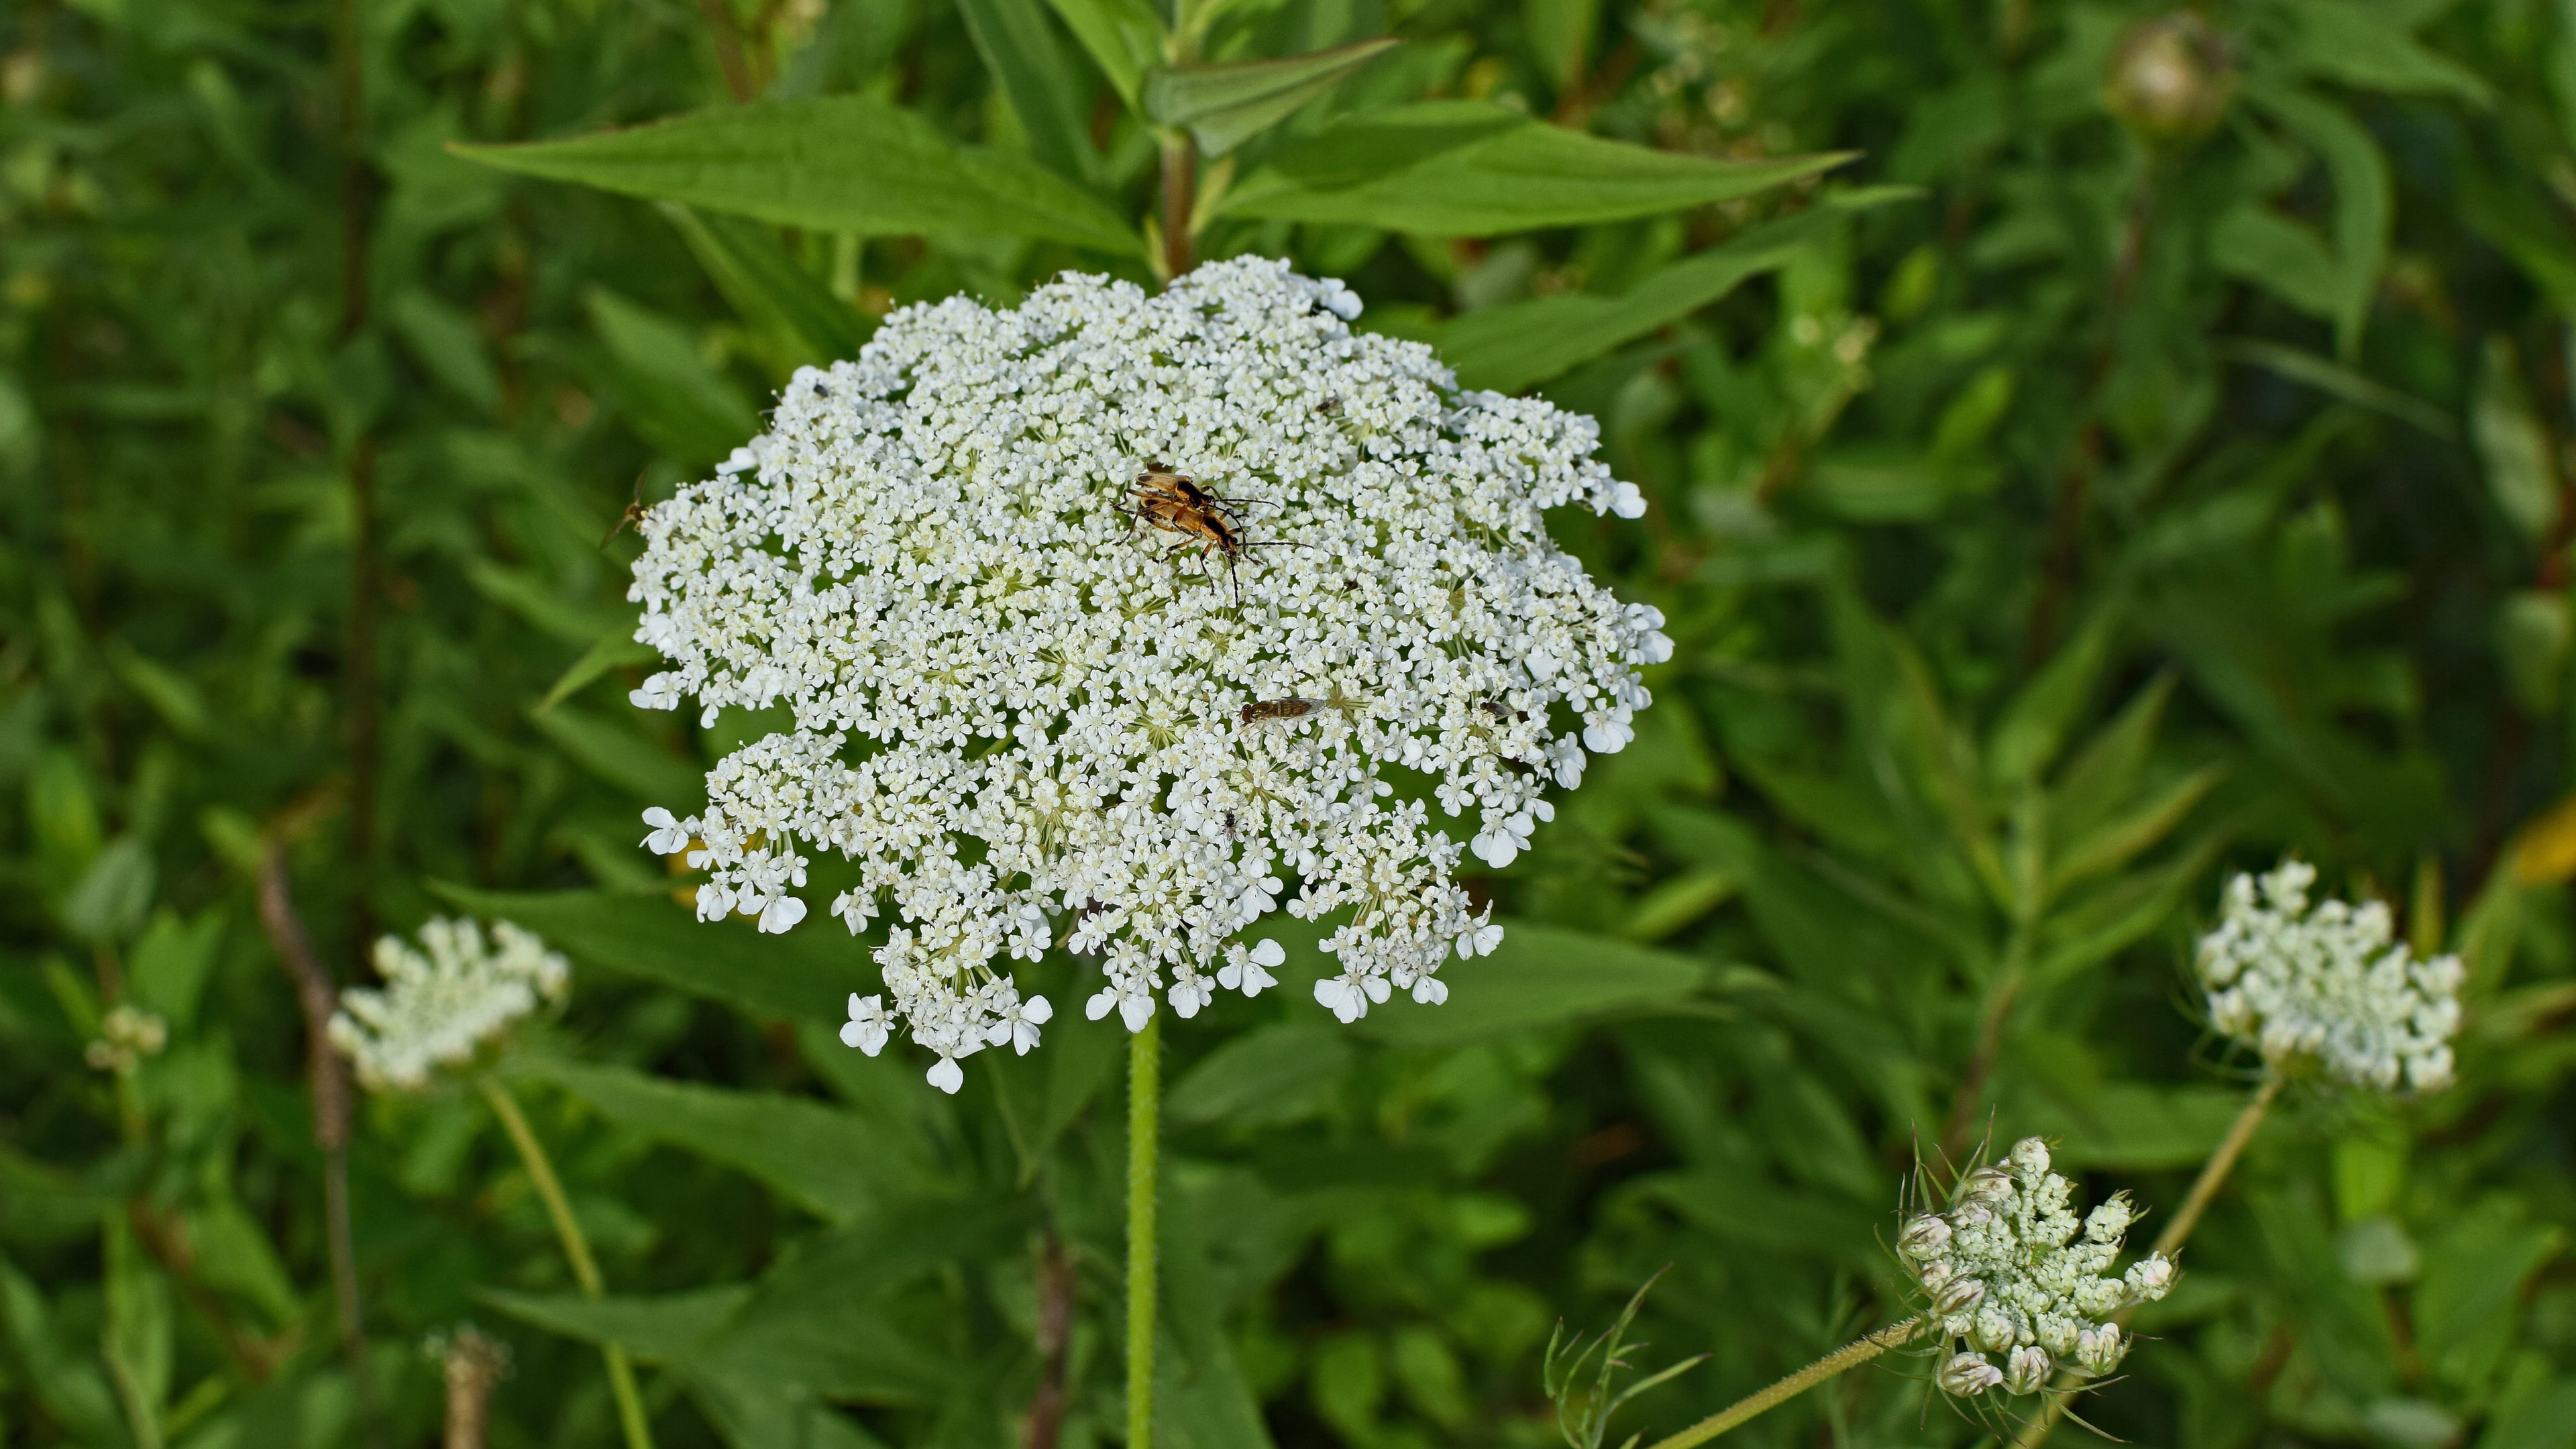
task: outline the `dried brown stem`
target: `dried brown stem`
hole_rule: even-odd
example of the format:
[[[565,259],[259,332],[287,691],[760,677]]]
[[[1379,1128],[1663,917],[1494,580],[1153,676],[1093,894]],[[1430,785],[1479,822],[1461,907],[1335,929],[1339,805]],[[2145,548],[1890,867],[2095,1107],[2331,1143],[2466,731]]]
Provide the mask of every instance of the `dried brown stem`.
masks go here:
[[[1194,144],[1185,134],[1174,133],[1164,142],[1162,150],[1162,232],[1164,269],[1172,281],[1186,274],[1194,264],[1194,238],[1192,234],[1197,159]]]
[[[738,102],[750,101],[758,94],[758,88],[727,0],[699,0],[699,7],[707,22],[718,63],[733,99]]]
[[[258,881],[258,906],[263,928],[293,982],[306,1027],[308,1079],[315,1141],[324,1156],[327,1241],[339,1326],[362,1418],[369,1424],[371,1439],[381,1440],[358,1286],[348,1187],[348,1146],[351,1116],[350,1086],[346,1065],[328,1043],[328,1024],[338,1004],[335,986],[292,903],[283,846],[272,839],[263,854]]]
[[[1066,1380],[1072,1321],[1079,1284],[1073,1262],[1060,1237],[1050,1230],[1039,1260],[1036,1341],[1042,1362],[1040,1383],[1032,1398],[1027,1421],[1026,1449],[1057,1449],[1063,1421],[1071,1402]]]

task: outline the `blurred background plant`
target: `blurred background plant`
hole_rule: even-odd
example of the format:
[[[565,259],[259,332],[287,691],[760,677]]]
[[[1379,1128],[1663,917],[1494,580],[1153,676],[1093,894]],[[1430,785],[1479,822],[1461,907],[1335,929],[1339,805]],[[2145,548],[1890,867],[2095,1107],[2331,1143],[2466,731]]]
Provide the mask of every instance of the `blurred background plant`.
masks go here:
[[[601,1347],[632,1356],[657,1443],[745,1448],[1118,1441],[1122,1177],[1116,1028],[1061,1023],[1040,1055],[981,1054],[954,1100],[832,1035],[868,966],[851,942],[696,924],[637,837],[641,803],[696,799],[698,772],[761,724],[639,714],[616,521],[726,456],[795,365],[851,352],[891,306],[966,289],[1002,302],[1068,264],[1152,279],[1145,235],[1168,135],[1192,136],[1198,254],[1278,253],[1365,296],[1364,326],[1436,341],[1470,385],[1536,390],[1603,419],[1610,459],[1654,504],[1641,530],[1567,521],[1565,544],[1673,622],[1654,710],[1489,890],[1514,928],[1501,954],[1457,969],[1450,1003],[1323,1022],[1293,954],[1280,992],[1169,1026],[1160,1442],[1378,1448],[1557,1441],[1538,1368],[1553,1320],[1599,1326],[1670,1263],[1626,1331],[1656,1365],[1711,1355],[1628,1405],[1622,1425],[1686,1425],[1900,1312],[1890,1204],[1916,1150],[2043,1134],[2086,1197],[2179,1203],[2257,1075],[2201,1021],[2191,955],[2225,874],[2299,853],[2331,894],[2388,901],[2414,950],[2463,957],[2457,1088],[2416,1102],[2288,1089],[2085,1417],[2138,1443],[2553,1447],[2576,1421],[2576,1051],[2569,360],[2576,293],[2576,12],[2541,0],[2229,0],[2195,8],[2005,0],[1209,3],[1182,29],[1208,64],[1400,39],[1241,127],[1164,60],[1154,0],[705,0],[697,7],[574,0],[26,0],[0,17],[0,857],[0,1443],[102,1446],[419,1446],[435,1439],[447,1377],[412,1345],[470,1318],[509,1352],[487,1408],[492,1446],[619,1443]],[[452,910],[530,927],[583,968],[581,998],[518,1039],[511,1078],[612,1297],[584,1295],[519,1155],[469,1092],[363,1100],[345,1154],[370,1372],[353,1377],[332,1287],[326,1130],[290,946],[357,985],[373,938]],[[658,203],[509,175],[446,148],[584,134],[763,97],[868,121],[831,167]],[[1737,1431],[1741,1443],[1970,1443],[1901,1364],[1853,1372]],[[1798,184],[1709,202],[1705,166],[1849,149],[1859,159]],[[945,211],[829,180],[907,159],[954,186]]]

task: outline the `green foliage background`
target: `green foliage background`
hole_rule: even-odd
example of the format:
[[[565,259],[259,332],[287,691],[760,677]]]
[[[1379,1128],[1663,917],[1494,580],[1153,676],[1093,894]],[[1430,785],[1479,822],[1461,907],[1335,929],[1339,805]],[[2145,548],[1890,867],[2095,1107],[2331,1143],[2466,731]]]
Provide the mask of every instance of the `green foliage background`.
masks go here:
[[[2576,1443],[2576,962],[2569,686],[2570,310],[2576,308],[2576,7],[2561,0],[2211,0],[2202,13],[2234,77],[2204,138],[2122,124],[2109,102],[2151,7],[2084,0],[1237,0],[1208,7],[1211,61],[1401,39],[1209,172],[1202,254],[1281,253],[1364,294],[1368,326],[1438,341],[1471,384],[1532,388],[1603,419],[1610,458],[1654,500],[1642,524],[1567,522],[1565,542],[1674,620],[1654,707],[1492,890],[1514,934],[1438,1011],[1383,1009],[1346,1032],[1289,989],[1171,1026],[1163,1435],[1172,1446],[1549,1444],[1535,1361],[1554,1319],[1597,1326],[1657,1268],[1643,1364],[1712,1353],[1624,1421],[1672,1430],[1896,1312],[1886,1225],[1918,1142],[2048,1132],[2090,1190],[2176,1204],[2250,1077],[2196,1023],[2187,959],[2225,873],[2297,851],[2473,967],[2459,1088],[2409,1105],[2301,1089],[2267,1126],[2092,1419],[2140,1444],[2548,1448]],[[964,290],[1003,300],[1067,265],[1145,280],[1157,152],[1150,0],[266,0],[17,0],[0,28],[0,1443],[248,1449],[433,1442],[440,1386],[420,1341],[470,1318],[513,1345],[493,1445],[610,1445],[617,1434],[593,1341],[628,1344],[666,1447],[1014,1444],[1039,1382],[1042,1277],[1076,1285],[1067,1445],[1119,1436],[1120,1032],[1061,1016],[1037,1055],[976,1057],[957,1099],[835,1041],[841,993],[870,984],[862,947],[813,925],[783,940],[689,922],[636,823],[752,729],[632,711],[618,510],[705,473],[796,365],[852,350],[889,306]],[[579,963],[575,1001],[505,1065],[564,1169],[613,1297],[579,1300],[520,1165],[471,1091],[365,1104],[354,1151],[355,1225],[384,1422],[370,1434],[337,1348],[296,1003],[252,900],[262,839],[286,841],[297,904],[347,981],[371,934],[465,907],[542,930]],[[758,95],[860,117],[810,174],[700,177],[695,211],[505,172],[447,147],[577,135]],[[1753,1424],[1747,1444],[1936,1445],[1976,1439],[1900,1356]],[[1466,104],[1509,164],[1401,152],[1385,118],[1426,97]],[[171,1042],[125,1077],[83,1064],[116,1000],[163,1016]],[[1704,165],[1856,150],[1825,176],[1724,201]],[[919,148],[936,186],[884,192],[894,138]],[[1575,130],[1667,154],[1582,151]]]

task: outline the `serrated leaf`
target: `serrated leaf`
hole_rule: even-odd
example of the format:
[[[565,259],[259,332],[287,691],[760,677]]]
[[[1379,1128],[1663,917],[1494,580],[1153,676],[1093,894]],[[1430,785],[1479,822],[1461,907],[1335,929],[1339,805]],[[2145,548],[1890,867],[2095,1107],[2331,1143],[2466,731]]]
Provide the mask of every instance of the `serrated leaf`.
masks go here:
[[[1091,183],[1102,179],[1101,160],[1089,143],[1087,117],[1077,86],[1039,0],[958,0],[958,8],[974,46],[1021,125],[1033,155],[1059,174]]]
[[[1224,215],[1318,223],[1364,225],[1437,236],[1478,236],[1636,218],[1744,196],[1843,164],[1850,152],[1736,162],[1662,152],[1554,127],[1499,105],[1462,99],[1415,103],[1345,119],[1291,145],[1229,191],[1218,209]]]
[[[817,364],[855,356],[871,330],[865,318],[794,261],[765,226],[743,218],[714,213],[702,214],[675,203],[663,203],[661,209],[737,314],[751,329],[782,344],[792,363]]]
[[[2088,878],[2118,868],[2168,835],[2226,772],[2223,765],[2211,764],[2184,776],[2135,807],[2130,813],[2103,825],[2074,840],[2051,867],[2049,892],[2054,895]]]
[[[1918,194],[1901,188],[1873,188],[1840,197],[1798,216],[1759,226],[1722,244],[1659,269],[1616,298],[1568,292],[1466,313],[1438,330],[1432,340],[1463,386],[1513,393],[1562,374],[1633,339],[1681,319],[1726,296],[1747,280],[1783,268],[1804,249],[1821,243],[1840,214]]]
[[[1166,46],[1166,30],[1158,10],[1147,0],[1049,0],[1060,19],[1071,29],[1128,107],[1139,109],[1141,80],[1146,70],[1162,61]]]
[[[901,1191],[919,1180],[921,1170],[897,1135],[855,1113],[810,1099],[767,1093],[730,1091],[663,1079],[621,1068],[589,1066],[554,1058],[529,1061],[526,1073],[560,1086],[617,1125],[740,1169],[828,1221],[847,1221],[888,1191]]]
[[[456,153],[501,169],[794,226],[867,235],[958,234],[1034,237],[1124,254],[1134,252],[1139,239],[1105,202],[1027,158],[953,143],[918,116],[869,97],[846,95],[728,106],[583,137],[508,145],[454,145]]]
[[[1301,56],[1228,63],[1157,67],[1145,73],[1141,96],[1144,113],[1163,126],[1189,131],[1203,156],[1221,157],[1284,119],[1399,42],[1391,38],[1380,38]]]
[[[641,976],[765,1019],[842,1019],[848,992],[872,988],[877,973],[865,950],[829,922],[779,935],[759,934],[748,921],[699,922],[691,910],[660,894],[640,896],[600,892],[504,893],[432,881],[430,890],[455,906],[484,918],[509,920],[544,937],[582,966]]]

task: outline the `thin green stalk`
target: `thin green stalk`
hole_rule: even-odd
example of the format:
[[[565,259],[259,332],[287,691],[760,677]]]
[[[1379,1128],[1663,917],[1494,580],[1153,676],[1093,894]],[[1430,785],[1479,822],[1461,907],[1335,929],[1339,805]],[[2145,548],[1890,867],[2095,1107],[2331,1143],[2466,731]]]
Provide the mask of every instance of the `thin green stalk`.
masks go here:
[[[2152,1252],[2170,1258],[2180,1250],[2219,1191],[2283,1087],[2283,1077],[2268,1073],[2262,1084],[2243,1107],[2226,1134],[2205,1164],[2182,1206],[2152,1246]],[[2076,1378],[2063,1374],[2041,1410],[2015,1442],[2015,1449],[2039,1449],[2067,1413]],[[2113,1321],[2125,1328],[2135,1309],[2132,1304],[2113,1314]]]
[[[1912,1318],[1865,1336],[1687,1429],[1655,1443],[1650,1449],[1688,1449],[1714,1438],[1821,1383],[1912,1340],[1926,1327],[1926,1319]]]
[[[546,1208],[583,1295],[594,1300],[603,1296],[602,1279],[549,1158],[508,1090],[494,1077],[481,1078],[482,1090],[513,1141]],[[654,1449],[629,1359],[622,1345],[610,1342],[602,1349],[627,1449]]]
[[[1152,1399],[1157,1287],[1157,1207],[1159,1108],[1159,1031],[1161,1018],[1159,1012],[1131,1037],[1128,1248],[1127,1449],[1150,1449],[1152,1441]]]

